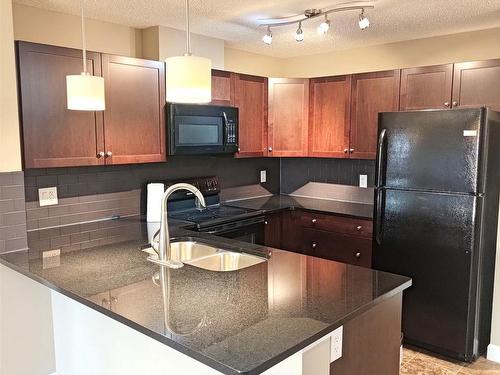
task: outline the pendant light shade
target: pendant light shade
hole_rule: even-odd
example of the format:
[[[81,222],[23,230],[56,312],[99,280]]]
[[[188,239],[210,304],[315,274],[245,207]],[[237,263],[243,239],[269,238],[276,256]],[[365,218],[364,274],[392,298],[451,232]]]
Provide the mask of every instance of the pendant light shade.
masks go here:
[[[105,110],[104,81],[103,77],[93,76],[87,73],[83,73],[79,75],[70,75],[66,76],[67,94],[67,108],[71,110],[92,111],[100,111]]]
[[[83,6],[83,0],[81,2],[81,19],[82,41],[82,58],[83,72],[79,75],[70,75],[66,76],[67,103],[67,107],[69,110],[92,111],[104,111],[105,109],[104,77],[94,76],[87,72],[86,44],[85,33],[85,24]]]
[[[207,58],[192,56],[190,48],[190,33],[189,10],[189,0],[185,0],[186,15],[186,53],[182,56],[171,57],[166,59],[166,101],[174,103],[184,103],[201,104],[211,102],[211,60]]]
[[[166,58],[166,101],[174,103],[209,103],[211,100],[211,59],[189,55]]]

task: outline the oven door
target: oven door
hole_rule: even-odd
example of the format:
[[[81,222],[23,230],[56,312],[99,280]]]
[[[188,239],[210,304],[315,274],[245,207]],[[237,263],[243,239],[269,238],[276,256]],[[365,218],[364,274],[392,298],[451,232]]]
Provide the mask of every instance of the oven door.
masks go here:
[[[254,218],[227,223],[212,227],[201,229],[200,231],[207,233],[212,234],[226,238],[229,238],[244,242],[263,245],[264,241],[264,217],[258,217]]]

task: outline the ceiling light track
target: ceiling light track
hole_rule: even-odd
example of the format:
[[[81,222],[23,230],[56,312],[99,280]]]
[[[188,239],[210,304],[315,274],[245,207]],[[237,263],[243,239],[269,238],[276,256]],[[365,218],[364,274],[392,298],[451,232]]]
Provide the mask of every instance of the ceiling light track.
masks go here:
[[[331,24],[328,15],[334,13],[358,10],[361,11],[358,18],[358,23],[361,30],[365,30],[371,25],[365,13],[365,9],[372,9],[375,7],[372,2],[367,2],[354,5],[345,4],[329,9],[308,9],[302,14],[287,17],[268,19],[262,19],[258,21],[260,25],[266,27],[267,31],[262,40],[265,44],[270,45],[272,42],[272,34],[271,27],[280,27],[298,24],[298,28],[295,34],[295,40],[301,43],[304,39],[304,33],[302,29],[302,22],[311,20],[320,17],[324,17],[324,21],[319,26],[317,31],[321,34],[327,34],[330,29]]]

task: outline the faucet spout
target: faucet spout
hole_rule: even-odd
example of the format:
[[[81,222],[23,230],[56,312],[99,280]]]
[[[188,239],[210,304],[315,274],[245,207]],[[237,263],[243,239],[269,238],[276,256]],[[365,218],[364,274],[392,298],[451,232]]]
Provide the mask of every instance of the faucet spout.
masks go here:
[[[161,219],[159,235],[158,259],[157,263],[172,268],[179,268],[183,266],[182,262],[176,260],[172,260],[171,254],[170,239],[168,223],[167,201],[171,194],[179,190],[187,190],[195,195],[198,207],[206,208],[206,203],[203,194],[193,185],[185,183],[178,183],[167,188],[163,195],[161,203]]]

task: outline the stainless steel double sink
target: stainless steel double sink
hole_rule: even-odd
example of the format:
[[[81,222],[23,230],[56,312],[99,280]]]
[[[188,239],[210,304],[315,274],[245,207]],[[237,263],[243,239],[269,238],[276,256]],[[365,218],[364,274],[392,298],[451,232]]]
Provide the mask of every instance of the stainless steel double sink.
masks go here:
[[[171,249],[171,256],[172,260],[176,260],[189,265],[207,270],[221,272],[234,271],[242,269],[267,261],[266,258],[261,257],[245,253],[235,252],[219,248],[203,242],[189,240],[187,241],[178,241],[170,243]],[[153,248],[147,248],[144,251],[151,255],[153,259],[158,256]]]

